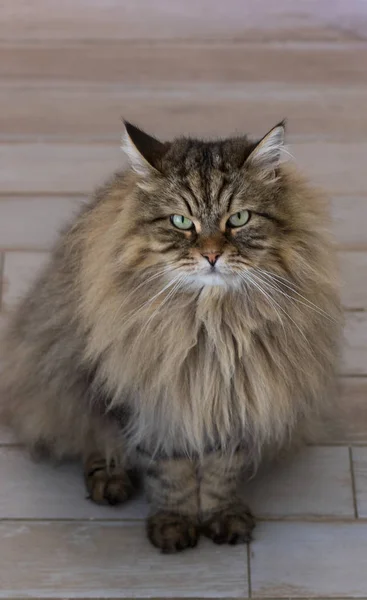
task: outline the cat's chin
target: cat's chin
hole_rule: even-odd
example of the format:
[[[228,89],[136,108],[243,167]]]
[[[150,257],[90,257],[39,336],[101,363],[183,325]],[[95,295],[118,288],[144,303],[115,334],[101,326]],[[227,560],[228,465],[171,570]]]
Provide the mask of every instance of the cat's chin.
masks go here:
[[[187,285],[191,288],[197,289],[206,286],[210,287],[217,286],[225,288],[225,287],[230,288],[237,287],[237,283],[236,278],[225,276],[219,273],[197,273],[190,275],[186,281],[186,285]]]

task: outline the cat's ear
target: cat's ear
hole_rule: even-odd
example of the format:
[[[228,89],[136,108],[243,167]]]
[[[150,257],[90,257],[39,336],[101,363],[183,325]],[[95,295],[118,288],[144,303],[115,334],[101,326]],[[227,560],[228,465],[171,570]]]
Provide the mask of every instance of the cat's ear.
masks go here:
[[[256,166],[265,171],[274,171],[278,166],[280,161],[282,150],[284,146],[285,130],[285,121],[282,121],[270,130],[257,144],[245,162],[246,165],[249,164]]]
[[[122,140],[122,148],[127,155],[131,166],[138,174],[146,176],[153,171],[157,171],[161,172],[161,165],[162,159],[170,147],[170,143],[162,143],[155,138],[147,134],[137,127],[124,120],[125,129]]]

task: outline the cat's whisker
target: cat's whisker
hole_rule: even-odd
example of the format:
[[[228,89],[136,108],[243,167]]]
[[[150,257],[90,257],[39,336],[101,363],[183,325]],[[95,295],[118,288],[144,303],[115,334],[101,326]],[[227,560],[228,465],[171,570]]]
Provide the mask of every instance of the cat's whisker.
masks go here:
[[[175,280],[175,284],[174,286],[153,313],[149,318],[147,322],[143,328],[136,337],[133,345],[133,349],[135,348],[136,344],[141,337],[148,329],[149,325],[162,308],[179,290],[184,282],[188,277],[187,275],[181,275]]]
[[[282,326],[285,337],[287,339],[286,333],[283,320],[278,311],[275,307],[276,306],[281,310],[283,314],[291,320],[300,331],[301,331],[297,325],[284,309],[279,305],[271,295],[267,293],[261,285],[255,281],[251,275],[247,273],[248,280],[255,288],[259,290],[262,294],[268,301],[277,315],[280,322]]]
[[[292,290],[292,292],[303,299],[303,301],[294,298],[282,290],[280,288],[275,279],[269,273],[264,271],[260,269],[254,269],[257,273],[271,280],[273,289],[278,293],[286,297],[292,301],[303,305],[324,317],[334,322],[335,320],[331,318],[328,314],[301,294],[295,290],[292,286],[287,285],[286,283],[282,282],[282,285],[287,288]],[[268,285],[272,285],[269,282]],[[266,282],[263,280],[264,284]]]
[[[163,267],[156,271],[151,274],[147,279],[143,279],[138,286],[131,291],[132,294],[138,289],[158,277],[168,272],[173,271],[178,269],[179,267],[171,266],[177,264],[177,261],[170,261],[163,264],[165,265],[159,264],[142,271],[138,276],[139,279],[143,277],[147,270],[148,275],[149,271],[158,266]]]
[[[249,283],[259,290],[262,295],[266,298],[276,314],[281,325],[284,333],[285,339],[287,343],[287,337],[285,328],[283,320],[279,312],[275,307],[276,304],[280,308],[281,308],[274,300],[259,284],[254,281],[248,272],[246,272],[246,275],[241,273],[240,272],[240,276],[244,281]]]
[[[280,280],[294,288],[298,287],[295,283],[288,278],[285,277],[280,275],[277,273],[270,271],[266,271],[268,270],[262,268],[257,270],[261,270],[262,273],[265,273]]]
[[[275,301],[273,297],[271,297],[273,304],[274,302],[285,315],[295,326],[302,336],[305,341],[311,350],[312,348],[307,338],[304,333],[296,322],[286,311],[280,304]],[[252,273],[250,277],[250,278],[254,277],[259,280],[264,284],[265,282]],[[260,289],[264,292],[260,285],[259,288]]]
[[[245,285],[242,286],[242,290],[245,292],[246,296],[246,301],[248,301],[249,297],[249,285],[250,283],[243,274],[242,272],[237,270],[230,267],[229,266],[229,271],[239,278],[243,281]]]
[[[143,280],[139,285],[132,289],[121,304],[119,308],[120,310],[127,304],[129,299],[140,289],[148,284],[152,281],[166,274],[175,271],[180,267],[171,267],[170,265],[175,263],[175,261],[170,261],[172,262],[166,264],[165,268],[153,274],[147,279]]]
[[[137,310],[133,310],[126,315],[129,316],[128,320],[124,322],[125,327],[129,325],[143,310],[149,307],[149,305],[153,303],[155,299],[159,297],[163,293],[178,281],[178,279],[183,275],[178,275],[170,281],[158,292],[154,296],[150,298],[140,306]]]
[[[307,298],[303,301],[293,297],[282,290],[279,287],[274,281],[271,283],[262,279],[263,283],[270,287],[279,294],[285,297],[290,301],[294,303],[302,305],[323,317],[332,320],[327,314],[312,303],[307,301]],[[293,289],[292,292],[296,293]]]
[[[328,319],[333,322],[336,322],[336,319],[332,317],[317,305],[312,302],[304,296],[299,292],[297,291],[296,287],[299,287],[287,280],[277,275],[273,278],[271,273],[261,270],[262,274],[267,274],[268,278],[273,280],[274,285],[279,284],[279,283],[285,287],[289,289],[295,294],[304,300],[305,303],[319,312]],[[292,299],[301,303],[302,302],[294,298]],[[281,281],[277,281],[278,278]]]
[[[283,146],[279,148],[280,152],[287,155],[293,159],[294,161],[295,159],[295,158],[293,154],[287,149]]]

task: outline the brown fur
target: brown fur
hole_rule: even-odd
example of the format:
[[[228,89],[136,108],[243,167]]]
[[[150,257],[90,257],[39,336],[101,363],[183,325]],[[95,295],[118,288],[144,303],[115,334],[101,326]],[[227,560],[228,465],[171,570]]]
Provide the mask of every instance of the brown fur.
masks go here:
[[[75,456],[87,461],[95,451],[103,459],[115,461],[122,470],[139,463],[147,470],[159,461],[160,482],[167,474],[166,499],[156,497],[147,477],[147,491],[171,524],[172,514],[190,517],[184,536],[175,519],[171,527],[160,526],[152,541],[165,550],[193,545],[197,538],[190,519],[211,521],[212,516],[228,508],[230,521],[223,539],[245,541],[252,527],[243,527],[235,508],[235,490],[220,500],[227,486],[225,472],[237,483],[242,468],[255,465],[268,448],[272,454],[305,429],[312,429],[330,394],[336,362],[341,318],[335,281],[334,252],[325,230],[326,218],[324,200],[292,167],[279,163],[281,127],[276,128],[257,145],[243,137],[213,143],[182,138],[163,145],[128,125],[127,150],[134,168],[114,176],[58,240],[51,261],[13,315],[6,337],[0,410],[29,446],[46,445],[55,457]],[[203,466],[210,456],[218,456],[217,481],[207,499]],[[252,213],[249,223],[238,229],[228,229],[228,216],[245,209]],[[192,218],[196,230],[180,231],[170,223],[172,213]],[[221,254],[219,283],[203,256],[209,252]],[[241,452],[240,466],[231,473],[238,448]],[[192,472],[192,483],[187,475],[179,477],[180,470]],[[186,496],[182,502],[173,500],[173,494]],[[196,501],[186,493],[192,484]],[[221,532],[227,516],[220,513]],[[170,531],[161,544],[162,531]]]

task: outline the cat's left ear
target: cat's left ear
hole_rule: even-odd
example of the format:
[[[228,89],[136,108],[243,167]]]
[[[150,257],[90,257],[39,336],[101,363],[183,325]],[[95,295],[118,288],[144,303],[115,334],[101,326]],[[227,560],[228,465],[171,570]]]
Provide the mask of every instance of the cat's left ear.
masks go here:
[[[170,143],[163,143],[143,131],[125,120],[124,122],[125,129],[122,140],[122,148],[127,155],[131,166],[139,175],[146,176],[152,173],[152,171],[161,172],[162,159],[170,147]]]
[[[282,150],[284,146],[285,130],[285,121],[282,121],[270,130],[257,144],[245,162],[245,165],[251,164],[267,171],[273,171],[279,164]]]

